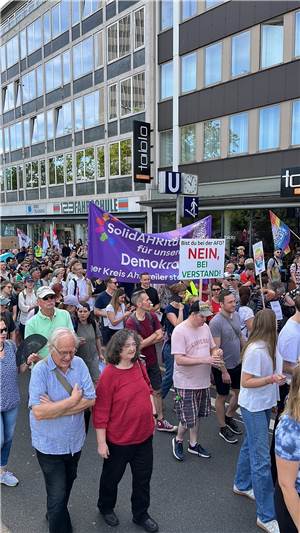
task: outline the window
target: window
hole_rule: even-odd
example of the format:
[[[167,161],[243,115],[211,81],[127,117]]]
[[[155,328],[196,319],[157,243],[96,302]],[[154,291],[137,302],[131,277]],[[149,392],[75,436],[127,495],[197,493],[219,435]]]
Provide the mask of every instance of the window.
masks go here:
[[[49,185],[56,185],[63,184],[64,182],[64,155],[60,155],[55,157],[48,160],[49,170]]]
[[[15,36],[15,37],[10,40],[6,43],[6,50],[7,64],[7,68],[8,68],[18,62],[19,58],[19,48],[18,35]]]
[[[190,126],[185,126],[181,128],[181,162],[184,163],[192,162],[196,160],[196,125],[188,125]]]
[[[141,73],[134,76],[133,75],[132,81],[133,91],[132,89],[133,98],[132,107],[132,111],[133,113],[137,113],[143,111],[145,108],[145,73]]]
[[[270,67],[279,63],[283,62],[283,17],[264,23],[261,26],[261,67],[264,68]]]
[[[10,126],[10,150],[12,151],[17,150],[23,147],[22,132],[22,122],[18,122]]]
[[[127,139],[129,140],[124,140],[120,142],[120,150],[121,170],[121,176],[128,175],[130,175],[132,171],[132,152],[131,148],[132,144],[131,139]]]
[[[70,60],[70,50],[67,50],[67,51],[63,53],[63,84],[66,84],[70,82],[71,76],[70,67],[71,69]]]
[[[35,98],[36,98],[36,87],[35,72],[34,70],[23,76],[22,81],[22,85],[23,103],[25,103]]]
[[[24,147],[30,146],[31,137],[30,132],[30,119],[26,119],[23,123],[23,131],[24,143]]]
[[[41,64],[40,66],[36,68],[36,77],[37,87],[36,85],[37,92],[37,96],[41,96],[43,93],[43,68]]]
[[[26,29],[25,29],[20,32],[20,59],[24,59],[26,57],[27,53],[27,48],[26,33]]]
[[[69,154],[65,154],[65,159],[66,177],[66,181],[69,182],[73,182],[73,167],[72,162],[73,158],[71,153]]]
[[[99,0],[84,0],[83,15],[83,17],[86,17],[90,15],[101,7],[101,1]]]
[[[80,10],[81,4],[80,0],[72,0],[71,4],[72,10],[72,25],[74,25],[80,22]]]
[[[95,166],[94,147],[91,147],[84,150],[76,151],[76,177],[77,181],[85,180],[86,179],[91,180],[95,180]]]
[[[53,109],[51,109],[47,111],[47,139],[50,140],[54,138],[54,120]]]
[[[259,118],[259,150],[266,150],[276,148],[278,148],[279,144],[280,134],[280,105],[272,106],[260,109]]]
[[[109,27],[108,28],[107,32],[108,50],[108,61],[113,61],[113,60],[118,58],[118,24],[116,23]]]
[[[75,127],[75,131],[82,130],[83,128],[83,102],[82,98],[77,98],[79,99],[74,100],[74,115]]]
[[[173,96],[173,63],[172,61],[167,63],[162,64],[160,68],[161,70],[161,99],[167,98]]]
[[[182,9],[181,14],[181,19],[184,20],[197,14],[197,0],[183,0],[181,5]]]
[[[197,85],[197,53],[193,51],[193,53],[185,55],[181,57],[181,88],[182,92],[186,92],[191,91],[196,89]]]
[[[41,113],[32,119],[33,123],[32,142],[33,144],[41,142],[45,140],[44,119],[44,113]]]
[[[119,20],[118,24],[119,34],[119,57],[122,57],[126,55],[130,52],[130,15],[127,15],[127,16]]]
[[[248,31],[237,35],[232,38],[232,51],[231,68],[231,72],[232,76],[236,76],[244,74],[250,72],[250,32]]]
[[[48,43],[51,39],[51,12],[49,11],[43,15],[44,27],[44,44]]]
[[[208,85],[220,82],[222,78],[222,43],[216,43],[216,44],[209,46],[205,48],[205,85]]]
[[[140,48],[144,46],[144,8],[141,8],[141,9],[135,12],[134,15],[134,49],[136,49]]]
[[[100,122],[100,104],[99,100],[100,96],[100,91],[95,91],[95,92],[85,95],[83,99],[84,101],[84,129],[89,128],[98,125]]]
[[[33,163],[26,163],[25,166],[25,178],[26,188],[37,188],[39,187],[38,166],[38,162],[36,161],[31,162]]]
[[[132,169],[132,144],[131,139],[127,139],[119,142],[113,143],[109,145],[110,165],[110,177],[119,176],[131,175]]]
[[[93,37],[90,37],[81,42],[77,45],[73,47],[73,66],[74,78],[76,79],[80,77],[93,70]]]
[[[45,160],[41,160],[37,163],[39,163],[40,181],[40,185],[42,186],[46,186],[46,167]]]
[[[37,49],[41,47],[42,43],[41,22],[41,18],[38,18],[31,24],[27,27],[27,48],[28,54],[30,54]]]
[[[209,9],[214,7],[224,2],[226,0],[206,0],[206,9]]]
[[[242,113],[231,116],[229,120],[229,154],[231,155],[235,154],[248,153],[248,113]]]
[[[4,129],[4,153],[9,152],[10,148],[10,143],[9,128],[7,127],[5,128]]]
[[[102,178],[105,177],[105,147],[103,146],[99,146],[96,148],[97,152],[97,176],[98,178]]]
[[[108,58],[108,61],[112,61],[119,58],[124,56],[130,52],[130,37],[131,39],[130,30],[130,15],[128,15],[120,20],[107,28],[107,34]]]
[[[56,133],[56,137],[66,135],[72,132],[72,121],[71,102],[68,102],[57,109],[57,116]]]
[[[24,188],[23,179],[23,165],[18,165],[17,168],[18,179],[19,185],[19,189],[23,189]]]
[[[111,120],[117,118],[117,84],[115,84],[108,87],[108,91],[109,115],[109,120]]]
[[[1,71],[7,70],[6,69],[6,49],[4,44],[2,47],[1,45]]]
[[[204,123],[204,159],[206,160],[220,157],[220,120],[218,119],[216,120],[211,120]]]
[[[298,100],[293,102],[292,107],[292,145],[300,145],[300,100]]]
[[[173,0],[161,0],[160,5],[161,5],[160,28],[162,30],[173,26]]]
[[[128,78],[120,83],[120,96],[121,94],[120,100],[121,104],[120,105],[121,116],[123,116],[131,113],[132,111],[131,96],[131,78]]]
[[[62,85],[62,81],[61,60],[61,56],[59,55],[54,58],[47,62],[46,61],[45,68],[46,90],[47,93]]]
[[[296,57],[300,56],[300,11],[298,11],[295,15],[295,55]]]
[[[172,130],[168,131],[162,132],[160,134],[160,166],[168,166],[172,165],[173,159],[173,134]]]
[[[14,108],[15,104],[14,99],[14,83],[10,83],[10,84],[6,86],[3,90],[3,111],[4,113]]]
[[[19,107],[21,104],[21,88],[20,81],[18,80],[15,81],[16,100],[16,107]]]
[[[0,154],[3,154],[4,153],[3,138],[3,132],[1,128],[0,131]]]
[[[6,168],[4,171],[5,182],[6,190],[9,191],[17,190],[17,169],[16,167],[12,167],[10,168]]]
[[[69,25],[69,8],[70,4],[69,0],[61,0],[61,2],[57,4],[51,9],[52,23],[52,38],[54,38],[68,29]]]
[[[98,68],[103,65],[103,34],[102,32],[98,32],[98,33],[94,35],[94,39],[95,59],[95,68]]]

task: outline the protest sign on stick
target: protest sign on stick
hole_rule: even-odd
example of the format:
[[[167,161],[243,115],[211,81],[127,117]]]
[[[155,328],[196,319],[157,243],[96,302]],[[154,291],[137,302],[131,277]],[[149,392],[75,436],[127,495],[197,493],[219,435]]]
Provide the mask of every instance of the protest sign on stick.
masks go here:
[[[179,262],[179,279],[186,280],[199,280],[215,278],[223,278],[224,274],[225,243],[225,239],[180,239]]]
[[[263,308],[265,308],[265,303],[263,294],[263,290],[261,274],[266,270],[265,265],[264,254],[263,245],[262,241],[260,241],[254,244],[253,245],[253,252],[255,268],[255,274],[259,276],[260,285],[262,297]]]

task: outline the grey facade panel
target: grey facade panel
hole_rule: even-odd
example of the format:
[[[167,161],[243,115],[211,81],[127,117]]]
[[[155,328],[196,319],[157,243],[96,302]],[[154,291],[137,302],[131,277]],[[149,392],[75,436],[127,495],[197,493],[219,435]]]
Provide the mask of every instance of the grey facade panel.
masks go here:
[[[75,132],[75,144],[74,142],[75,146],[77,146],[83,144],[83,132],[81,131],[79,132]]]
[[[170,29],[158,35],[158,63],[160,64],[170,60],[173,58],[173,29]]]
[[[39,189],[26,189],[26,200],[38,200],[39,198]]]
[[[71,147],[72,145],[72,135],[70,134],[71,135],[67,135],[57,138],[55,141],[55,150],[59,150]]]
[[[133,131],[133,122],[134,120],[141,121],[145,121],[145,113],[141,113],[137,115],[136,115],[126,118],[120,120],[120,134],[122,134]]]
[[[300,160],[300,149],[288,150],[256,154],[220,160],[208,161],[186,165],[181,165],[179,170],[199,175],[199,181],[204,183],[218,181],[223,181],[235,179],[240,179],[279,175],[281,171],[281,168],[297,166]]]
[[[76,196],[88,195],[92,195],[95,194],[95,183],[94,181],[90,181],[92,182],[78,183],[76,185]]]
[[[95,71],[94,76],[95,84],[98,84],[103,82],[104,80],[104,70],[103,68]]]
[[[5,71],[7,72],[7,81],[11,78],[15,76],[19,73],[19,63],[17,63]]]
[[[49,187],[49,198],[57,198],[64,197],[64,186],[62,185],[58,186],[53,186]]]
[[[11,152],[11,162],[19,161],[23,159],[23,152],[21,148],[20,150],[18,150]]]
[[[66,85],[64,85],[63,90],[63,94],[64,98],[66,98],[70,96],[71,94],[71,85],[70,83]]]
[[[98,26],[102,25],[103,21],[103,12],[101,8],[100,10],[96,12],[87,18],[82,21],[82,33],[83,35]]]
[[[2,84],[6,82],[7,81],[7,77],[6,72],[7,71],[1,73],[1,82]]]
[[[20,106],[16,108],[15,111],[15,118],[17,119],[21,117],[21,108]]]
[[[24,201],[24,191],[19,190],[19,201]]]
[[[24,159],[29,158],[30,154],[30,150],[29,147],[25,147],[27,148],[24,148]]]
[[[80,38],[80,25],[79,23],[73,27],[72,28],[72,40],[76,40],[79,36]]]
[[[18,200],[18,195],[17,191],[10,191],[12,192],[7,192],[6,197],[7,198],[7,202],[17,202]]]
[[[106,184],[105,180],[97,180],[96,185],[96,193],[99,194],[105,194],[106,190]]]
[[[271,19],[291,10],[300,8],[300,0],[290,1],[277,1],[275,2],[262,0],[260,1],[241,1],[227,2],[217,7],[187,21],[180,25],[180,29],[179,44],[180,54],[185,54],[192,50],[205,46],[210,43],[224,38],[232,34],[249,28],[266,20]],[[163,45],[162,47],[162,56],[163,54]],[[160,37],[165,34],[161,34]]]
[[[40,155],[45,154],[45,143],[40,143],[38,144],[32,145],[31,149],[31,153],[32,157],[34,157]]]
[[[57,51],[61,48],[65,46],[69,43],[69,31],[67,31],[57,37],[51,42],[52,48],[52,53],[56,52]]]
[[[29,68],[38,62],[41,61],[42,57],[42,50],[41,48],[35,51],[27,57],[27,64]]]
[[[73,195],[73,184],[66,184],[66,197],[72,197]]]
[[[76,80],[74,80],[73,85],[73,90],[74,94],[84,90],[88,88],[93,86],[93,77],[92,73],[91,73]]]
[[[5,194],[4,193],[0,193],[1,204],[4,204],[5,202]]]
[[[118,121],[113,121],[115,122],[109,122],[108,125],[108,137],[117,136],[118,134]]]
[[[47,191],[46,187],[42,187],[41,189],[40,187],[40,199],[46,199],[47,197]]]
[[[173,100],[171,99],[159,103],[158,106],[158,131],[169,130],[167,129],[172,129],[173,125]]]
[[[46,105],[49,105],[58,101],[62,100],[64,97],[64,92],[63,87],[61,87],[59,88],[54,90],[49,93],[46,94]]]
[[[140,66],[145,64],[145,49],[141,49],[133,54],[133,68],[136,68]]]
[[[113,17],[115,16],[116,12],[116,1],[114,1],[106,6],[106,20],[108,20]]]
[[[120,13],[125,10],[133,6],[139,0],[120,0],[118,6],[119,6],[118,11]]]
[[[45,58],[49,56],[52,52],[52,46],[50,41],[49,43],[47,43],[44,47],[44,56]]]
[[[129,55],[125,57],[108,65],[107,66],[107,78],[108,80],[126,72],[130,70],[131,68],[131,55]]]
[[[95,140],[103,139],[105,136],[105,130],[103,125],[91,128],[84,130],[84,142],[86,143],[91,142]]]
[[[37,111],[43,108],[44,106],[44,100],[43,96],[41,96],[35,100],[36,108]]]
[[[54,141],[52,140],[48,140],[47,143],[47,150],[48,154],[49,152],[53,152],[54,150]]]
[[[14,110],[11,110],[3,114],[3,124],[5,124],[9,122],[14,120],[15,117]]]
[[[24,104],[23,105],[22,107],[23,115],[26,115],[33,112],[37,110],[36,104],[36,100],[32,100]]]
[[[141,182],[136,182],[134,185],[136,191],[139,191],[146,190],[146,184]]]
[[[26,58],[25,58],[21,60],[20,64],[20,68],[21,72],[25,70],[27,67],[27,62]]]
[[[126,177],[124,178],[110,179],[109,182],[109,193],[123,192],[127,192],[132,190],[132,178],[130,177]]]
[[[294,61],[289,63],[281,65],[265,70],[222,84],[186,95],[180,97],[179,102],[179,125],[185,125],[223,116],[273,104],[292,99],[299,98],[300,90],[299,61]],[[160,120],[164,121],[168,118],[162,102],[159,105],[159,130],[166,128],[160,128]]]

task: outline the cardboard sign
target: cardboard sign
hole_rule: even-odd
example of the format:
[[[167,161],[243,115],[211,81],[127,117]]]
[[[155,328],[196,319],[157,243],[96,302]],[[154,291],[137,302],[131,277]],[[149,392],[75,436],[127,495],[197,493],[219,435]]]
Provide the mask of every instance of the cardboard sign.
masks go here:
[[[187,280],[201,279],[222,278],[224,274],[225,240],[226,239],[180,239],[179,264],[179,274],[178,279]]]
[[[0,239],[0,248],[3,249],[17,249],[19,248],[19,244],[18,237],[16,236],[1,236]]]
[[[265,266],[264,253],[262,240],[252,245],[253,251],[254,260],[255,268],[255,274],[258,275],[265,271],[266,270]]]

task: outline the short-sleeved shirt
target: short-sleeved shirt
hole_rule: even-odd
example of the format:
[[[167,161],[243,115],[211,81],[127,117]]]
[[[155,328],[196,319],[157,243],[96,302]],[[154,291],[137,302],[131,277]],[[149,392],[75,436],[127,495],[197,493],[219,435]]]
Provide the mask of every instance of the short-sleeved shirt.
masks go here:
[[[298,265],[295,263],[293,263],[290,267],[290,274],[294,274],[296,279],[296,282],[297,286],[300,286],[300,265]]]
[[[278,337],[278,342],[277,347],[280,359],[296,365],[300,356],[300,324],[291,318],[286,322],[280,333]]]
[[[106,307],[106,311],[109,312],[111,312],[115,314],[115,319],[119,319],[124,316],[125,311],[126,313],[126,308],[124,303],[121,304],[121,309],[116,312],[115,311],[111,303]],[[118,323],[119,324],[114,325],[111,323],[109,319],[108,320],[108,327],[111,329],[116,330],[116,331],[124,328],[124,324],[123,320]]]
[[[95,302],[95,308],[102,309],[106,309],[107,305],[110,303],[112,296],[107,293],[107,291],[104,291],[100,293]],[[108,327],[109,324],[108,321],[107,317],[101,317],[103,318],[103,322],[102,322],[104,327]]]
[[[186,320],[175,327],[171,339],[171,350],[172,354],[177,355],[175,354],[191,357],[203,358],[203,363],[189,366],[185,365],[177,365],[175,359],[174,364],[173,383],[176,388],[185,389],[204,389],[210,387],[210,379],[211,365],[207,361],[210,356],[210,350],[216,346],[207,323],[202,326],[195,328],[189,325],[187,320]]]
[[[275,436],[275,454],[279,457],[285,460],[295,462],[300,461],[300,422],[292,418],[286,414],[282,416],[276,429]],[[295,484],[296,490],[300,495],[300,468],[299,468]]]
[[[175,326],[173,326],[166,316],[165,324],[165,328],[168,338],[170,339],[173,332]],[[174,314],[178,318],[179,313],[179,309],[175,308],[170,304],[168,305],[167,305],[165,309],[165,313],[166,315],[170,313]],[[184,304],[183,313],[183,320],[187,320],[189,313],[189,306],[186,304]]]
[[[144,321],[139,321],[131,316],[130,316],[126,322],[126,328],[132,330],[136,331],[143,339],[145,339],[152,335],[157,330],[161,329],[160,323],[155,313],[152,312],[150,317],[150,313],[145,315]],[[142,348],[142,353],[146,358],[146,364],[147,368],[157,364],[157,357],[155,344]]]
[[[101,338],[101,336],[98,325],[95,323],[95,329],[92,323],[82,324],[79,322],[77,326],[77,335],[85,339],[84,343],[80,344],[77,350],[77,355],[83,359],[87,366],[89,370],[93,382],[96,382],[99,376],[99,357],[96,343],[96,339]]]
[[[33,447],[42,453],[54,455],[69,454],[73,454],[81,450],[85,439],[85,435],[84,412],[70,416],[63,416],[53,419],[49,419],[37,420],[31,409],[30,414],[30,423]],[[44,360],[36,364],[31,373],[29,389],[29,408],[40,404],[40,397],[46,393],[54,402],[67,399],[70,396],[63,386],[58,380],[54,372],[56,366],[50,354],[46,361]],[[81,358],[75,356],[67,372],[63,374],[73,388],[76,382],[83,392],[83,398],[90,400],[95,398],[95,390],[87,367]]]
[[[209,324],[210,329],[213,337],[220,337],[220,347],[223,351],[224,362],[227,369],[232,369],[240,364],[240,353],[241,349],[240,338],[240,321],[238,313],[234,312],[231,318],[225,318],[221,312],[212,318]]]
[[[139,290],[144,290],[147,294],[150,300],[153,305],[154,306],[158,304],[159,304],[159,299],[157,290],[153,287],[150,287],[146,289],[143,288],[139,285],[137,285],[137,288],[135,292]]]
[[[270,258],[267,265],[267,269],[270,270],[272,281],[281,281],[281,274],[282,260],[274,257],[272,258]]]
[[[251,412],[257,412],[266,410],[276,406],[279,396],[277,384],[269,384],[258,387],[243,387],[241,383],[239,397],[239,405]],[[271,375],[274,373],[273,362],[269,354],[268,347],[264,341],[258,341],[253,343],[252,343],[247,347],[243,357],[242,366],[242,372],[250,374],[256,377],[266,377]]]
[[[55,308],[53,317],[51,319],[45,315],[39,309],[38,313],[28,320],[25,326],[25,338],[33,334],[40,334],[48,339],[54,330],[58,328],[66,328],[74,331],[73,324],[70,315],[67,311],[60,309]],[[48,350],[47,345],[37,352],[42,357],[46,357],[48,354]]]
[[[239,307],[238,312],[240,319],[241,331],[244,337],[248,339],[248,330],[247,328],[246,321],[252,318],[254,318],[254,314],[252,309],[250,307],[246,306],[243,306]]]

